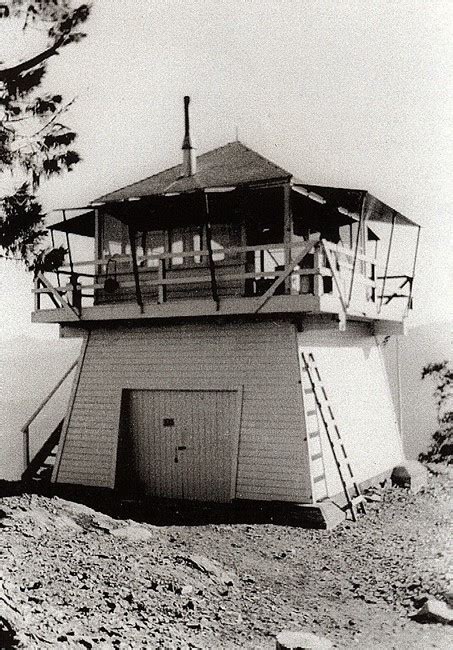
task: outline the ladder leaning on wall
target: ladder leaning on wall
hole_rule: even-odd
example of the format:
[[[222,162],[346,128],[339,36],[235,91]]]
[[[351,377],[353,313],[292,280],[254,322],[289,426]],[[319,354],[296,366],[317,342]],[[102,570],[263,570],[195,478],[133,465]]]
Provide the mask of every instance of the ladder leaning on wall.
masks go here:
[[[301,352],[303,368],[307,374],[318,412],[321,417],[338,471],[346,501],[345,510],[349,510],[353,521],[357,521],[357,511],[365,515],[365,499],[356,480],[339,430],[318,368],[312,353]],[[324,474],[317,478],[323,478],[327,488],[325,469]]]

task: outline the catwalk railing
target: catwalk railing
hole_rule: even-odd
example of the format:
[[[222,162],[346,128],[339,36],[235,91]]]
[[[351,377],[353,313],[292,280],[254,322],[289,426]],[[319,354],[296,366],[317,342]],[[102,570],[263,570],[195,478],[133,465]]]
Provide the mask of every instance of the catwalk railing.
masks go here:
[[[378,276],[376,259],[357,251],[325,240],[317,241],[298,241],[287,245],[275,244],[172,252],[136,256],[136,265],[131,255],[114,255],[93,260],[73,261],[71,268],[61,267],[55,275],[56,282],[51,282],[47,274],[39,273],[34,282],[35,312],[53,307],[79,316],[85,307],[135,301],[162,304],[180,299],[213,298],[219,301],[223,298],[262,297],[266,300],[275,295],[309,295],[319,297],[328,296],[337,299],[345,314],[352,310],[379,314],[399,299],[403,316],[411,306],[412,278],[406,275]],[[48,306],[43,305],[44,296]]]

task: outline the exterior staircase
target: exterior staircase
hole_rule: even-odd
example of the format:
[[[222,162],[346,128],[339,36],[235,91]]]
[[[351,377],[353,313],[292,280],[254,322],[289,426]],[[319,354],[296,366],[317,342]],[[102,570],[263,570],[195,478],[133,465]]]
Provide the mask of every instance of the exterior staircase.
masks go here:
[[[56,458],[58,446],[63,428],[64,418],[60,420],[50,435],[45,441],[37,452],[31,458],[30,447],[30,426],[73,371],[78,366],[78,358],[68,369],[35,411],[22,428],[24,456],[24,470],[21,477],[23,483],[27,486],[42,486],[50,484],[52,473]]]
[[[64,419],[62,419],[46,441],[28,465],[22,475],[21,479],[26,485],[49,484],[51,477],[56,457],[58,445],[63,427]]]

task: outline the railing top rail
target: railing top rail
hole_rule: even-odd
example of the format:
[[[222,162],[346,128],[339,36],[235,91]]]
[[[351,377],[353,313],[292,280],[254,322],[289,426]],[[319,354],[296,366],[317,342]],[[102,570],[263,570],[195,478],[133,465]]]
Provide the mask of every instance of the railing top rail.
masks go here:
[[[78,365],[79,358],[77,358],[72,364],[45,398],[23,426],[21,429],[21,433],[25,433],[31,424],[39,414],[52,397],[57,391],[69,375],[74,369]]]
[[[272,251],[281,251],[301,248],[306,241],[296,241],[288,243],[277,243],[249,246],[222,248],[214,249],[213,254],[235,255],[249,252]],[[207,257],[210,254],[208,250],[201,250],[168,252],[137,256],[137,260],[139,263],[144,261],[151,260],[157,261],[162,260],[170,260],[176,258]],[[116,254],[109,257],[73,262],[73,268],[91,265],[104,266],[112,260],[118,263],[128,262],[132,259],[131,255],[124,255]],[[340,245],[327,242],[327,246],[330,250],[347,255],[351,257],[355,256],[355,251]],[[357,258],[371,263],[375,263],[375,258],[357,252]]]

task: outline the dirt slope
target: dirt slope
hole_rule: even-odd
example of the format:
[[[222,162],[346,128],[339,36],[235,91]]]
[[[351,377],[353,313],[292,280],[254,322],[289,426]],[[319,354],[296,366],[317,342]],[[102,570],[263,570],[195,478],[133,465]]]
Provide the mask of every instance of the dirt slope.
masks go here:
[[[317,531],[272,524],[223,524],[156,526],[111,518],[81,505],[57,498],[24,495],[0,499],[4,517],[0,520],[2,581],[0,592],[1,647],[58,648],[275,648],[274,635],[286,627],[304,628],[329,638],[338,648],[377,648],[420,649],[453,647],[452,627],[420,624],[407,617],[416,610],[417,601],[426,593],[445,599],[447,592],[447,545],[452,522],[448,508],[449,486],[446,474],[432,479],[425,494],[412,495],[394,488],[383,493],[383,501],[369,505],[368,514],[356,524],[344,523],[333,531]]]

